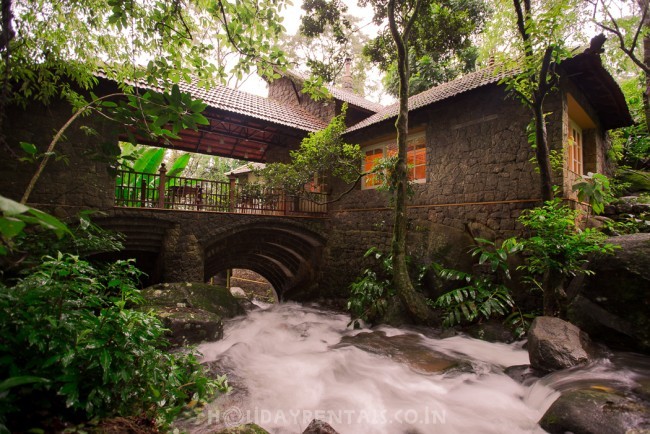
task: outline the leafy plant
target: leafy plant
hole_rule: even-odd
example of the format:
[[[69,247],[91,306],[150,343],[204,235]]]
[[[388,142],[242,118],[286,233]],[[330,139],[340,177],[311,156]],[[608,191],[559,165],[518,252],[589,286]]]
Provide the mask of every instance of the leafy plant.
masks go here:
[[[12,286],[0,285],[0,375],[5,378],[22,377],[39,377],[49,381],[21,385],[18,393],[6,396],[0,414],[12,427],[31,428],[19,425],[15,418],[27,404],[35,415],[40,412],[74,419],[145,414],[168,423],[189,403],[210,398],[216,391],[228,391],[227,382],[207,379],[193,352],[171,354],[165,350],[164,326],[151,314],[131,309],[143,300],[133,283],[139,274],[130,261],[121,261],[102,267],[96,267],[72,255],[59,253],[56,257],[44,257],[42,264]]]
[[[589,203],[595,214],[600,214],[605,210],[605,205],[611,202],[614,198],[610,181],[607,176],[597,173],[589,172],[587,176],[583,176],[583,180],[573,185],[572,189],[577,192],[579,200]]]
[[[575,224],[580,211],[571,209],[556,199],[546,202],[543,206],[524,211],[518,220],[531,232],[531,236],[523,241],[523,250],[526,263],[519,268],[534,276],[539,276],[550,270],[554,270],[565,276],[573,276],[579,273],[592,274],[590,270],[584,268],[588,261],[588,256],[595,253],[606,254],[612,254],[615,246],[605,243],[607,236],[594,229],[579,229]]]
[[[396,295],[391,283],[392,271],[392,261],[390,255],[382,254],[377,248],[373,247],[364,254],[364,257],[372,257],[379,262],[381,270],[379,274],[370,269],[365,269],[360,277],[350,285],[350,295],[347,305],[347,309],[352,313],[353,317],[348,325],[352,324],[355,328],[359,326],[359,319],[368,322],[372,322],[383,315],[387,310],[390,299]]]
[[[12,249],[14,240],[18,235],[22,234],[27,225],[37,225],[53,232],[59,238],[71,233],[67,226],[62,222],[54,217],[37,209],[24,205],[0,195],[0,210],[2,214],[0,217],[0,256],[7,255]]]
[[[507,262],[508,256],[522,249],[522,245],[513,238],[506,240],[498,247],[492,242],[488,240],[477,238],[478,245],[471,249],[472,256],[478,257],[478,265],[488,265],[491,273],[486,275],[475,275],[457,270],[444,268],[438,264],[433,263],[433,268],[438,276],[446,280],[463,282],[464,285],[440,296],[434,301],[428,301],[433,308],[440,308],[445,311],[444,326],[451,327],[464,321],[473,322],[481,318],[488,319],[497,316],[505,316],[515,308],[515,303],[508,288],[502,283],[496,282],[497,274],[503,275],[507,280],[511,278]]]

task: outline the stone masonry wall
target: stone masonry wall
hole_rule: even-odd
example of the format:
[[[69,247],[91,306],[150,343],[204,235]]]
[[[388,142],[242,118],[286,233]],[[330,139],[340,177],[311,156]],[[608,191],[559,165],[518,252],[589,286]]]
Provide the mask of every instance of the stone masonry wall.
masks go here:
[[[300,107],[318,118],[328,122],[336,115],[336,104],[334,100],[322,101],[314,101],[307,95],[301,92],[301,85],[297,84],[294,86],[289,78],[284,77],[276,80],[268,84],[268,97],[282,103]]]
[[[425,184],[415,184],[409,210],[409,247],[411,256],[422,262],[445,259],[446,265],[468,269],[471,262],[466,252],[473,243],[472,237],[502,239],[515,233],[518,224],[516,220],[523,209],[533,207],[540,198],[539,178],[530,160],[534,155],[526,137],[526,126],[532,116],[514,98],[508,98],[502,88],[495,85],[473,91],[411,115],[411,130],[426,124],[427,160],[427,175]],[[373,245],[384,251],[389,251],[393,215],[388,203],[387,192],[357,189],[332,207],[329,237],[321,285],[325,292],[334,296],[346,296],[349,285],[371,261],[363,258],[364,252]],[[546,107],[556,108],[550,119],[549,138],[555,142],[562,136],[562,109],[560,97],[550,99]],[[392,121],[347,138],[352,143],[362,141],[364,136],[381,136],[392,131]]]
[[[59,217],[74,215],[82,208],[106,209],[113,206],[114,176],[110,170],[110,165],[115,162],[119,151],[116,131],[114,125],[102,119],[90,117],[81,117],[76,120],[65,133],[64,137],[56,146],[55,151],[58,158],[51,158],[36,185],[29,199],[29,203],[36,207],[52,212]],[[8,148],[2,151],[5,155],[0,161],[0,193],[17,201],[21,198],[32,176],[36,171],[38,163],[18,162],[18,158],[25,155],[20,146],[20,141],[34,144],[40,153],[45,152],[54,135],[72,115],[70,107],[66,102],[58,102],[46,107],[40,104],[33,104],[25,110],[17,107],[10,107],[7,112],[6,128],[4,132]],[[81,126],[94,128],[97,134],[89,135],[82,131]]]

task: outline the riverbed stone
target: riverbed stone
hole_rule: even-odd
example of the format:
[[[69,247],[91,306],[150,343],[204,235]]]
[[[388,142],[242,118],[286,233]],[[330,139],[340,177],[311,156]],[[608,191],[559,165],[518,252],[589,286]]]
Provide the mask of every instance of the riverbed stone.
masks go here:
[[[589,337],[576,326],[559,318],[542,316],[535,318],[528,333],[528,349],[531,365],[535,369],[546,372],[564,369],[588,363],[590,359],[587,349],[590,345]]]
[[[230,318],[245,313],[236,297],[233,296],[227,288],[220,286],[197,282],[176,282],[159,284],[146,288],[142,292],[147,305],[154,306],[177,307],[187,307],[199,309],[219,315],[225,318]]]
[[[309,425],[302,434],[338,434],[338,432],[326,422],[317,419],[313,419]]]
[[[629,350],[646,353],[650,353],[650,234],[642,233],[609,238],[608,242],[620,246],[613,255],[595,258],[590,262],[590,268],[595,275],[586,277],[577,295],[571,302],[567,311],[568,319],[590,335],[614,349]]]
[[[180,307],[161,307],[155,310],[156,316],[161,319],[164,325],[168,330],[167,337],[173,346],[183,346],[200,343],[206,341],[215,341],[223,338],[223,322],[221,316],[216,314],[199,309]]]
[[[250,424],[241,425],[234,427],[230,427],[223,430],[217,432],[216,434],[268,434],[270,433],[258,425],[253,423],[248,423]]]
[[[563,434],[569,432],[576,434],[590,434],[594,433],[605,434],[633,433],[650,433],[650,406],[647,401],[642,401],[634,397],[603,390],[582,389],[565,392],[554,402],[541,419],[539,423],[542,428],[552,434]]]
[[[156,315],[169,330],[167,337],[173,346],[181,346],[203,342],[219,340],[223,337],[223,319],[232,317],[245,313],[243,309],[236,298],[226,288],[202,283],[191,283],[180,282],[159,284],[145,289],[141,292],[145,299],[144,310],[153,310]]]
[[[504,373],[517,382],[524,385],[529,385],[536,381],[544,376],[545,372],[538,370],[534,368],[529,365],[512,365],[514,366],[507,367],[504,371]]]
[[[419,372],[428,373],[442,372],[452,368],[460,367],[461,363],[443,354],[426,347],[421,336],[410,333],[392,336],[387,336],[385,332],[380,330],[365,332],[352,336],[345,336],[337,346],[340,347],[351,345],[368,352],[382,356],[389,357],[406,364],[412,369]]]

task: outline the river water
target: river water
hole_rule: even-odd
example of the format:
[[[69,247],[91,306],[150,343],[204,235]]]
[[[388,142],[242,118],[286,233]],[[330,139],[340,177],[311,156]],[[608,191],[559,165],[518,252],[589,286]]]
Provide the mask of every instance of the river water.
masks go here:
[[[527,385],[519,384],[503,372],[508,366],[529,364],[528,355],[520,343],[510,344],[490,343],[461,336],[442,338],[428,332],[426,336],[419,332],[388,327],[359,330],[347,328],[348,316],[313,307],[284,303],[255,311],[227,323],[223,340],[199,346],[205,361],[217,372],[227,372],[234,389],[233,393],[221,397],[204,409],[200,416],[185,423],[182,428],[196,434],[214,432],[220,428],[253,421],[273,433],[301,433],[314,418],[329,422],[340,434],[387,433],[543,433],[537,422],[562,391],[577,383],[634,383],[639,377],[650,378],[647,359],[640,361],[642,368],[626,371],[612,361],[606,360],[588,369],[555,374]]]

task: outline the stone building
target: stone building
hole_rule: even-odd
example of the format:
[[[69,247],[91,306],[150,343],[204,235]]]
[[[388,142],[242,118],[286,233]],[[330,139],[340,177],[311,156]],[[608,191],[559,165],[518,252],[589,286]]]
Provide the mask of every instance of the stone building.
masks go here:
[[[540,203],[540,180],[535,170],[534,153],[527,140],[526,129],[531,120],[531,113],[499,84],[505,73],[493,66],[428,90],[409,99],[409,129],[408,160],[414,193],[409,205],[409,250],[414,257],[447,261],[447,265],[460,266],[468,260],[466,253],[473,243],[472,237],[499,239],[513,234],[517,228],[517,218],[522,210]],[[580,207],[572,187],[582,176],[592,172],[609,174],[610,168],[607,153],[610,145],[606,130],[628,125],[632,122],[622,93],[613,79],[602,66],[599,55],[586,51],[563,62],[558,90],[546,100],[549,145],[564,161],[562,168],[554,173],[554,183],[560,186],[564,198]],[[337,291],[348,286],[363,265],[363,253],[373,246],[388,252],[392,225],[392,214],[386,194],[377,190],[378,181],[367,175],[361,185],[329,209],[330,225],[321,287]],[[347,130],[346,141],[361,144],[364,157],[361,168],[368,171],[379,158],[391,155],[395,148],[395,123],[397,104],[382,109],[360,121],[355,117]],[[339,91],[328,114],[339,114],[342,101],[361,106],[343,91]],[[288,87],[286,82],[272,83],[269,95],[286,97]]]
[[[504,74],[492,66],[416,95],[409,99],[409,161],[414,192],[409,205],[409,254],[422,260],[442,259],[455,266],[467,265],[467,250],[475,236],[498,240],[516,231],[520,211],[540,203],[540,185],[526,131],[532,115],[499,84]],[[226,217],[175,217],[167,210],[146,209],[146,224],[114,223],[112,227],[126,231],[129,252],[146,251],[158,280],[205,280],[226,268],[252,268],[294,298],[344,297],[349,284],[366,264],[362,254],[373,245],[387,252],[393,223],[388,195],[377,190],[376,180],[368,176],[340,201],[329,205],[325,218],[295,220],[283,215],[279,230],[265,248],[264,232],[274,225],[268,216],[248,239],[245,230],[237,231],[245,242],[229,238],[230,251],[242,257],[225,258],[229,251],[215,250],[228,226],[235,228],[238,216],[226,213]],[[332,99],[316,102],[301,92],[302,78],[290,72],[269,84],[268,99],[220,87],[206,91],[185,83],[182,88],[207,102],[209,125],[198,130],[181,132],[180,139],[160,146],[214,155],[230,156],[254,162],[286,161],[304,136],[325,126],[332,117],[340,113],[343,103],[348,103],[346,141],[360,144],[363,152],[362,170],[369,170],[380,157],[390,155],[394,148],[397,105],[382,107],[346,90],[331,88]],[[632,124],[621,89],[603,67],[598,54],[584,52],[562,62],[559,89],[546,99],[549,144],[562,158],[564,166],[553,175],[566,200],[577,202],[571,186],[587,172],[609,173],[607,130]],[[113,208],[114,183],[109,161],[115,158],[117,139],[123,134],[100,119],[94,121],[103,141],[72,132],[63,146],[74,172],[55,164],[48,169],[33,196],[33,204],[66,216],[74,210],[92,207],[132,219],[135,213]],[[10,113],[9,143],[23,141],[45,143],[55,125],[62,124],[70,111],[57,106]],[[1,162],[0,194],[15,198],[23,190],[31,171],[6,158]],[[348,187],[330,179],[327,190],[335,194]],[[241,216],[247,227],[255,226],[255,216]],[[295,245],[281,245],[287,236],[293,237]],[[191,220],[203,222],[192,228]]]

